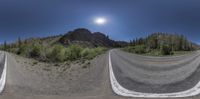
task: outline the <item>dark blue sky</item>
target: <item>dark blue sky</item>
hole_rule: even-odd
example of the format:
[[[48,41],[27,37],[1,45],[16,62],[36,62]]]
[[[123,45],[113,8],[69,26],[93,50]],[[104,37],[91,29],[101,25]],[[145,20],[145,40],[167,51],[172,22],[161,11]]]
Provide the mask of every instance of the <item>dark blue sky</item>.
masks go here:
[[[145,36],[153,32],[167,32],[174,33],[183,34],[193,41],[200,44],[200,0],[0,0],[0,43],[6,40],[10,42],[15,40],[19,37],[23,38],[34,37],[38,37],[65,33],[76,28],[87,28],[93,32],[97,31],[107,33],[112,39],[119,40],[129,40],[133,38]],[[93,19],[96,17],[105,17],[108,21],[106,25],[100,26],[93,23]]]

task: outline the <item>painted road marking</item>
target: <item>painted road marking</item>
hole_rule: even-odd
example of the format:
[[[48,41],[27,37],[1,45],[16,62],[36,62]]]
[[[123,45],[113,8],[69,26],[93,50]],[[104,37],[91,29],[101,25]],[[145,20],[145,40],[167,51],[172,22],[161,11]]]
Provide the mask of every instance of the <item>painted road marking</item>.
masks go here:
[[[0,80],[0,93],[2,93],[5,86],[6,81],[6,77],[7,67],[7,56],[5,52],[5,56],[4,67]]]

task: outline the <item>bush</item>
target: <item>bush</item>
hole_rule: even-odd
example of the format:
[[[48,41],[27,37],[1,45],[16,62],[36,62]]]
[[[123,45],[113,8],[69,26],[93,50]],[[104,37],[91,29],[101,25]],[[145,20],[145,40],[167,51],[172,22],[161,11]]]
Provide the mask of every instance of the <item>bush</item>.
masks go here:
[[[71,61],[83,58],[84,59],[91,59],[95,57],[100,54],[101,54],[106,51],[106,49],[102,47],[92,48],[84,48],[78,45],[71,45],[67,48],[61,45],[54,45],[53,47],[49,48],[45,47],[40,44],[36,43],[38,44],[31,44],[21,45],[19,49],[17,50],[17,54],[22,55],[28,57],[34,58],[40,61],[45,61],[58,62],[62,62],[66,60],[71,60]]]
[[[58,62],[62,62],[66,60],[71,60],[71,61],[83,58],[86,59],[91,59],[98,55],[103,53],[107,49],[100,47],[92,49],[88,48],[82,48],[81,46],[77,45],[71,45],[67,48],[65,48],[61,45],[57,45],[53,47],[53,50],[46,50],[46,54],[47,58],[51,61]]]
[[[65,55],[69,55],[67,57],[67,59],[71,60],[75,60],[81,58],[81,51],[84,49],[78,45],[70,45],[65,52]]]
[[[71,53],[70,49],[66,48],[64,52],[65,60],[70,60],[71,54]]]
[[[170,46],[166,45],[163,44],[161,47],[160,52],[161,50],[161,55],[169,55],[173,54],[173,52]]]
[[[90,52],[86,58],[88,59],[92,59],[98,55],[103,54],[107,49],[102,47],[98,47],[96,48],[90,49]]]
[[[48,57],[51,61],[58,62],[63,62],[65,59],[65,48],[61,45],[55,45],[53,48],[53,50],[49,51],[47,55],[47,59]]]
[[[101,47],[96,47],[98,48],[94,48],[94,52],[95,51],[97,55],[104,53],[106,50],[105,48]]]
[[[122,50],[133,53],[135,52],[135,47],[133,46],[128,46],[126,47]]]
[[[11,48],[10,47],[9,52],[13,53],[17,53],[18,52],[17,48]]]
[[[82,58],[86,57],[90,54],[91,50],[92,49],[86,48],[82,50],[81,53],[80,53]]]
[[[20,46],[17,52],[17,54],[23,56],[27,56],[25,57],[29,56],[30,47],[27,45],[24,45]]]
[[[108,49],[101,47],[96,47],[98,48],[94,48],[92,49],[86,48],[81,51],[81,57],[87,59],[92,59],[98,55],[102,54]]]
[[[84,58],[91,59],[92,59],[99,54],[96,53],[96,49],[90,49],[90,50],[89,54]]]
[[[146,46],[144,45],[138,45],[134,47],[135,49],[135,53],[139,54],[143,54],[146,53]]]
[[[33,46],[30,52],[30,57],[35,58],[41,58],[45,55],[43,53],[44,51],[44,47],[42,45],[36,44],[34,45]]]

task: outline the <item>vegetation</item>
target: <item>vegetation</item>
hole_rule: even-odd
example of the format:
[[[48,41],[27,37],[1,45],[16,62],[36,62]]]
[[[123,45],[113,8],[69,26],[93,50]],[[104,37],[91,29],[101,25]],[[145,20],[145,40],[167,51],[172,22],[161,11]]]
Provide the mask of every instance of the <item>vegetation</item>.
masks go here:
[[[80,58],[81,56],[81,54],[80,54],[83,49],[83,48],[77,45],[72,45],[70,46],[69,46],[67,50],[66,51],[66,52],[68,56],[69,57],[67,59],[71,60],[75,60]]]
[[[149,37],[136,39],[130,41],[129,46],[125,47],[123,50],[134,53],[140,54],[144,54],[157,56],[164,55],[170,55],[177,54],[174,52],[183,51],[187,52],[196,50],[198,47],[198,46],[188,40],[187,39],[187,38],[182,35],[173,34],[161,33],[154,33],[154,34],[147,36]]]
[[[161,45],[160,50],[161,55],[173,55],[173,53],[172,48],[168,45],[163,45],[165,44]]]
[[[30,53],[30,57],[36,58],[34,57],[38,58],[36,57],[41,58],[43,55],[44,49],[42,45],[36,44],[35,45],[34,44],[30,50],[29,55]]]
[[[85,59],[91,59],[100,54],[104,53],[107,49],[102,47],[95,47],[97,48],[94,48],[90,49],[92,48],[87,48],[81,51],[81,57]]]
[[[134,48],[134,52],[140,54],[146,53],[146,45],[136,45]]]
[[[46,54],[48,60],[51,61],[56,62],[60,62],[64,61],[65,57],[65,51],[63,46],[61,45],[54,45],[51,51],[51,48],[49,52],[48,50],[47,56]]]
[[[29,54],[30,46],[26,45],[23,45],[19,47],[18,50],[12,52],[16,53],[15,52],[19,55],[23,56],[27,56],[28,58]]]
[[[32,58],[33,58],[40,61],[49,62],[59,62],[80,60],[88,60],[92,59],[98,55],[102,54],[103,53],[107,50],[105,47],[111,47],[118,44],[118,45],[122,43],[120,42],[116,42],[112,40],[109,39],[109,37],[101,33],[91,33],[89,30],[85,29],[75,29],[74,32],[63,35],[52,36],[43,38],[31,38],[24,40],[22,40],[19,36],[17,41],[14,43],[7,43],[5,40],[4,44],[0,45],[0,49],[6,51],[14,53],[25,57]],[[104,46],[104,47],[100,47],[100,46]]]
[[[67,46],[66,47],[58,43],[56,44],[52,44],[51,46],[45,45],[39,40],[33,40],[29,42],[25,40],[26,41],[23,41],[19,38],[17,43],[9,44],[6,43],[6,41],[2,47],[1,45],[1,49],[7,51],[29,58],[33,58],[40,61],[53,62],[57,62],[72,61],[81,59],[86,60],[84,59],[88,60],[92,59],[98,55],[99,55],[105,52],[106,50],[106,48],[102,47],[93,47],[95,48],[83,47],[81,46],[76,44],[72,44]]]

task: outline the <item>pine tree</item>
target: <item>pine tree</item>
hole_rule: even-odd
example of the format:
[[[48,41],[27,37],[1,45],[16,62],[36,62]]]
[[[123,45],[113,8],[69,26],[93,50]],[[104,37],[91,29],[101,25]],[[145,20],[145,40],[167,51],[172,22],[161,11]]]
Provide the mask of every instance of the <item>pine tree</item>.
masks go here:
[[[3,48],[6,52],[7,48],[7,43],[8,42],[4,41],[4,48]]]
[[[21,47],[22,43],[20,36],[18,39],[18,47]]]

